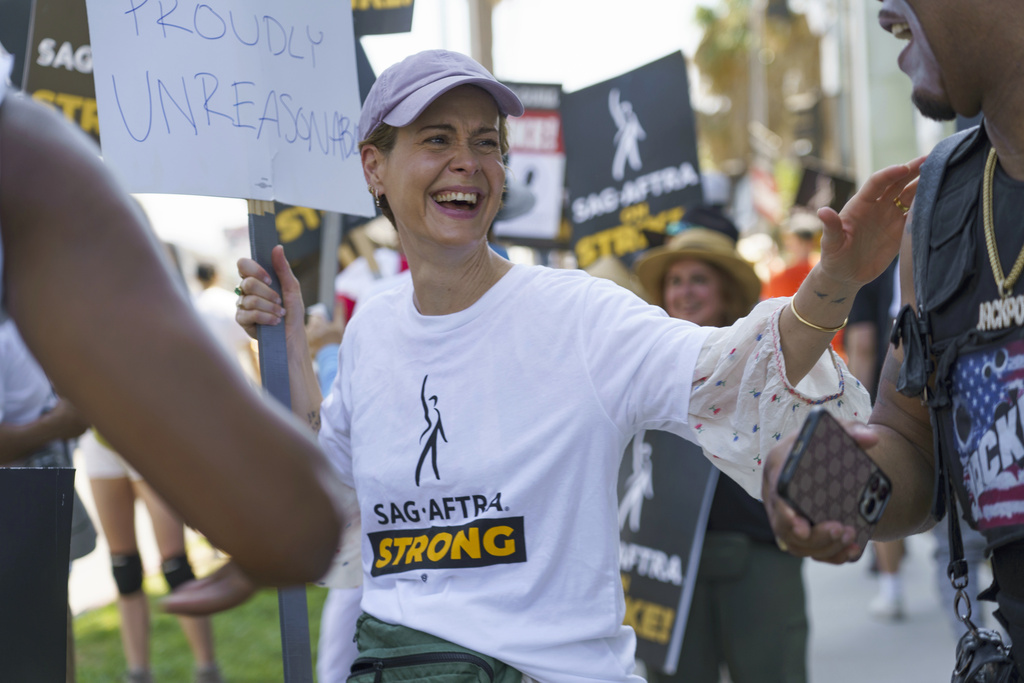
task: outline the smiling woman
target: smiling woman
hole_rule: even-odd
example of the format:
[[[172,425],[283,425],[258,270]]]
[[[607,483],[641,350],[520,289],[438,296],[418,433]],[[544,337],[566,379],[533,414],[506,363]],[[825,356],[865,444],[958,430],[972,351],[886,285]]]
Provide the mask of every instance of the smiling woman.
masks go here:
[[[444,94],[423,111],[414,124],[398,128],[393,146],[386,153],[368,141],[360,147],[371,190],[383,205],[387,204],[410,265],[421,255],[428,262],[434,249],[461,246],[490,261],[491,251],[479,249],[500,206],[505,177],[502,155],[498,108],[493,97],[476,85],[462,85]],[[431,307],[430,301],[421,301],[421,305]]]
[[[797,322],[785,300],[765,303],[751,320],[719,331],[674,319],[613,283],[575,271],[513,265],[490,250],[485,237],[502,199],[506,116],[523,113],[520,101],[476,62],[457,53],[435,50],[416,54],[382,72],[366,99],[359,124],[361,161],[367,187],[397,229],[412,280],[362,302],[343,333],[336,381],[322,406],[305,336],[301,292],[280,248],[273,253],[282,296],[268,288],[269,275],[254,261],[242,259],[238,321],[254,334],[256,324],[286,324],[293,411],[318,417],[320,443],[357,496],[363,525],[353,537],[362,549],[363,614],[358,623],[354,682],[418,658],[412,679],[454,672],[437,660],[460,661],[458,681],[472,681],[465,666],[489,669],[498,683],[542,680],[641,683],[634,671],[635,636],[622,620],[625,608],[618,562],[616,475],[627,442],[644,429],[662,429],[701,443],[717,465],[753,496],[760,494],[760,458],[778,435],[796,427],[808,403],[826,403],[846,417],[868,409],[866,391],[843,379],[845,367],[825,352],[832,335]],[[846,316],[846,296],[889,264],[905,219],[892,203],[873,200],[903,186],[914,170],[902,166],[876,178],[860,200],[867,238],[853,226],[807,283],[828,298],[806,290],[797,303],[803,315],[824,325]],[[742,376],[759,390],[740,391]]]

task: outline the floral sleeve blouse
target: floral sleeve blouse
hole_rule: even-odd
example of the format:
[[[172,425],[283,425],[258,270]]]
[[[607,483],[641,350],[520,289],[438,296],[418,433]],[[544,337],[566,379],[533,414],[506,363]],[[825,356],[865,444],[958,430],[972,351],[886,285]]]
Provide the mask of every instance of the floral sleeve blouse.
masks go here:
[[[866,421],[871,409],[870,399],[866,390],[831,348],[824,353],[809,373],[794,387],[787,381],[784,357],[780,348],[779,318],[789,299],[777,298],[759,303],[749,315],[731,326],[714,330],[707,339],[697,360],[689,409],[692,427],[701,446],[721,470],[739,483],[754,497],[761,498],[762,460],[781,437],[799,428],[811,408],[821,406],[838,418]]]

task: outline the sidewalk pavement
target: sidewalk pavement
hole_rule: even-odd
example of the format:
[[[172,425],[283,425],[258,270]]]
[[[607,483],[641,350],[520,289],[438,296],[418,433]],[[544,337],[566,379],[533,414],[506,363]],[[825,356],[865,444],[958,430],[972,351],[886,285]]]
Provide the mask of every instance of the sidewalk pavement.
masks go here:
[[[904,606],[905,618],[899,621],[879,621],[869,615],[868,604],[876,596],[877,582],[869,570],[870,554],[866,553],[857,563],[837,567],[810,561],[805,562],[804,573],[808,594],[811,633],[809,662],[811,683],[860,683],[867,681],[882,683],[932,683],[949,680],[953,669],[956,640],[951,619],[952,605],[940,604],[934,558],[935,541],[930,532],[906,539],[908,553],[901,567],[905,598]],[[988,584],[972,576],[969,590],[976,615],[979,608],[973,596]],[[991,628],[995,622],[990,617],[987,625]],[[942,560],[943,571],[949,559]]]

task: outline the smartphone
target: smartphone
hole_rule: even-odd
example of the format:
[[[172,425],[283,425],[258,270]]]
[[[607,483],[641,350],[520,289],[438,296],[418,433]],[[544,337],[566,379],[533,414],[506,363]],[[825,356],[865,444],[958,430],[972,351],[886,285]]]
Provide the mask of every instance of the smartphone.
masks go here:
[[[826,521],[837,521],[856,529],[856,543],[863,549],[870,538],[891,496],[892,488],[890,479],[868,456],[835,418],[823,409],[815,408],[808,416],[781,472],[777,485],[778,494],[795,510],[813,524]]]

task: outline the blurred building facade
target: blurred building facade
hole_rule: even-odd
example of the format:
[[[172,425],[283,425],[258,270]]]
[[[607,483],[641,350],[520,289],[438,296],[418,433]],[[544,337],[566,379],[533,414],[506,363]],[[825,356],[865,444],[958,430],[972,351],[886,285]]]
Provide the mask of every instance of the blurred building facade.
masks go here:
[[[897,56],[905,44],[880,28],[877,19],[878,4],[870,0],[721,0],[698,7],[697,19],[705,34],[692,60],[701,78],[695,98],[703,169],[723,172],[733,180],[735,209],[746,231],[763,231],[783,220],[790,210],[805,168],[825,169],[860,185],[874,170],[911,159],[923,153],[952,130],[952,126],[922,120],[910,102],[910,81],[897,67]]]

